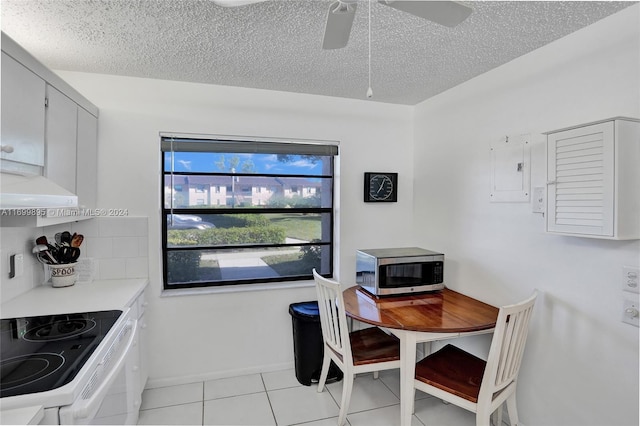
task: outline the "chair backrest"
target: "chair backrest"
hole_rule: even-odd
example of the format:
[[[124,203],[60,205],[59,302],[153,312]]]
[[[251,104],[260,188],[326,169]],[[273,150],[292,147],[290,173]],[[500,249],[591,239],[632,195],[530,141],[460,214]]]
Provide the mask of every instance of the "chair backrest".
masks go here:
[[[341,356],[344,363],[351,362],[352,358],[349,336],[343,297],[340,283],[323,277],[314,269],[313,274],[315,280],[321,324],[322,333],[325,344],[332,350]]]
[[[528,332],[529,324],[537,294],[535,291],[532,296],[522,302],[500,308],[489,352],[480,390],[479,398],[492,398],[494,393],[499,391],[516,381],[519,371],[523,355]]]

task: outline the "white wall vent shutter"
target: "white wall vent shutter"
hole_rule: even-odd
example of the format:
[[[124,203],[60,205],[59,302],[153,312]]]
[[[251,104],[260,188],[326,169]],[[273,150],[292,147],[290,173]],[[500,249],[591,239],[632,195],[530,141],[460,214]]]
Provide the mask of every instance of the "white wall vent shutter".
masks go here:
[[[551,134],[548,137],[548,212],[547,231],[574,234],[613,236],[614,226],[613,216],[614,208],[614,176],[613,172],[614,162],[614,122],[610,121]]]

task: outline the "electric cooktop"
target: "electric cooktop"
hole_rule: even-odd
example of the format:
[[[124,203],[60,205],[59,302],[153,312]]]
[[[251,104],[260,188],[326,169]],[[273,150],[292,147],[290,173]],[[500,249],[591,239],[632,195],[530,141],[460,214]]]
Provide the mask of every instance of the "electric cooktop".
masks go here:
[[[6,397],[48,391],[62,386],[71,382],[123,312],[119,310],[4,319],[0,320],[0,397]]]

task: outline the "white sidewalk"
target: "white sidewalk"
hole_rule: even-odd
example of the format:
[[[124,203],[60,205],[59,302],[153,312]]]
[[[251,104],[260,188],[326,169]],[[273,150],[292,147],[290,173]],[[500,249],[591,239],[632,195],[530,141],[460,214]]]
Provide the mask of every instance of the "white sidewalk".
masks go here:
[[[256,256],[252,257],[239,257],[218,257],[218,263],[223,281],[224,280],[249,279],[257,277],[268,278],[276,278],[280,275],[263,261],[263,260]]]
[[[266,250],[244,251],[210,254],[203,253],[201,258],[217,261],[221,272],[221,280],[251,279],[256,277],[273,278],[281,276],[260,258],[266,255],[296,253],[300,252],[299,248],[294,248],[291,250],[281,250],[276,252]],[[286,243],[305,243],[306,241],[287,238]]]

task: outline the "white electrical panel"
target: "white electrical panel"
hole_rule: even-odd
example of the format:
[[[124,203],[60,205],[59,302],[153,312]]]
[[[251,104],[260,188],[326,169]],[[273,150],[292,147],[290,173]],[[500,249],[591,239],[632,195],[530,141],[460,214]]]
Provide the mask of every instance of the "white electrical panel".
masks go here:
[[[491,202],[529,202],[530,198],[530,158],[531,134],[523,134],[525,135],[507,136],[495,142],[491,146],[491,191],[490,196]]]
[[[546,187],[534,187],[533,190],[532,208],[532,212],[537,213],[545,213],[546,207],[545,203]]]

